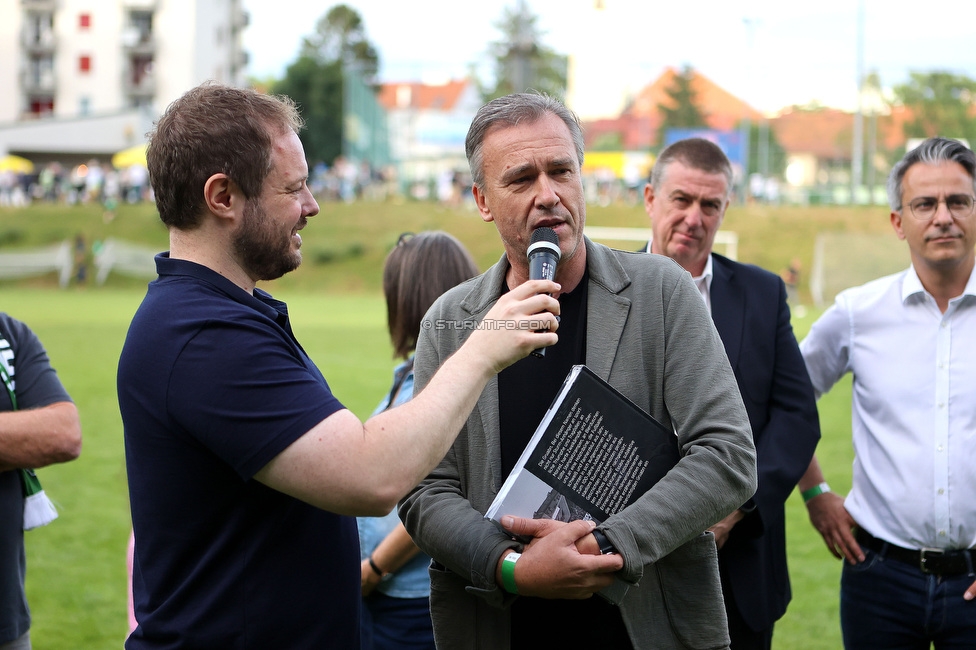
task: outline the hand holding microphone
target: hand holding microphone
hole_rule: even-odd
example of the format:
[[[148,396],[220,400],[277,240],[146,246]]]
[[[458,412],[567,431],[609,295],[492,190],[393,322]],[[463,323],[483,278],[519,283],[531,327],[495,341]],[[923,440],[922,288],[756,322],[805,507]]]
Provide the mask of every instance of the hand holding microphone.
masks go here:
[[[558,236],[551,227],[540,227],[533,231],[527,251],[527,256],[529,264],[529,280],[543,279],[553,281],[555,276],[556,267],[561,255]],[[545,357],[545,348],[541,348],[532,352],[532,356]]]

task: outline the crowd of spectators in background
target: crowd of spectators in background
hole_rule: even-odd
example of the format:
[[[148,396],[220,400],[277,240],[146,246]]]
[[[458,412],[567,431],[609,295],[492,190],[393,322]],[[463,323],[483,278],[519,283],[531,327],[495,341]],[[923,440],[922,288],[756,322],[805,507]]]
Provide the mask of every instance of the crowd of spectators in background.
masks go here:
[[[154,200],[146,167],[139,163],[118,170],[108,162],[93,158],[87,162],[73,166],[55,162],[40,165],[32,172],[0,171],[0,207],[23,207],[34,201],[40,201],[70,205],[100,203],[105,206],[106,218],[112,218],[117,205],[121,203],[131,204]],[[406,178],[400,175],[395,165],[375,166],[366,161],[358,162],[341,156],[331,165],[318,163],[310,167],[309,187],[319,201],[328,202],[381,201],[397,197],[419,200],[433,200],[451,207],[472,206],[470,174],[465,170],[444,169],[425,178]],[[603,205],[622,202],[637,205],[641,201],[630,179],[619,179],[610,170],[599,170],[583,177],[584,189],[588,202]]]
[[[121,169],[117,169],[107,162],[91,159],[86,163],[70,166],[55,162],[47,163],[34,172],[26,173],[9,170],[0,172],[0,206],[24,206],[34,201],[56,202],[70,205],[96,202],[104,204],[109,212],[120,202],[136,203],[152,199],[147,169],[138,164]]]

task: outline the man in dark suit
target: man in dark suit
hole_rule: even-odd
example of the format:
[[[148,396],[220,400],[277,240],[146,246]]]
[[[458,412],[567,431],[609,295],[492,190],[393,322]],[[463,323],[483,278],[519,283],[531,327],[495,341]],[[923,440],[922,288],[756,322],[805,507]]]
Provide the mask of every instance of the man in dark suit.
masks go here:
[[[777,276],[755,266],[738,263],[712,252],[712,246],[728,205],[733,176],[730,162],[718,146],[706,139],[692,138],[673,143],[658,158],[644,191],[645,209],[651,220],[653,234],[646,251],[671,257],[693,276],[726,348],[750,421],[757,450],[758,490],[752,498],[714,527],[733,650],[770,648],[774,623],[784,614],[791,595],[787,568],[784,503],[807,467],[821,435],[814,393],[791,326],[784,282]]]

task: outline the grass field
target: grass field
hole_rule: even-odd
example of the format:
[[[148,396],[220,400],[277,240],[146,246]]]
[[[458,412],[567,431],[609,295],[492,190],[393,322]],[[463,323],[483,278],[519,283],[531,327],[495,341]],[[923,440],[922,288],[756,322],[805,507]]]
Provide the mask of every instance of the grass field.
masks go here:
[[[58,522],[28,533],[28,593],[34,614],[33,645],[39,650],[120,648],[125,632],[125,551],[129,522],[121,426],[115,394],[115,369],[127,326],[144,293],[145,280],[112,276],[104,287],[80,285],[59,291],[52,277],[0,283],[0,309],[29,323],[45,344],[62,380],[80,408],[85,445],[79,461],[40,470],[41,480],[62,511]],[[385,313],[379,290],[382,259],[401,232],[435,228],[453,232],[471,249],[482,269],[495,261],[502,251],[493,226],[482,223],[473,211],[452,211],[430,203],[327,205],[303,233],[306,264],[301,269],[267,287],[289,303],[297,335],[330,382],[340,399],[361,417],[367,415],[387,389],[393,363],[385,329]],[[839,566],[810,525],[798,494],[788,504],[788,537],[794,600],[786,617],[777,626],[774,646],[781,649],[834,650],[840,647],[838,612]],[[809,269],[814,239],[819,232],[884,233],[889,226],[884,211],[864,209],[754,207],[731,210],[725,225],[740,234],[739,258],[778,271],[798,256]],[[40,245],[83,234],[89,242],[110,236],[165,249],[166,235],[149,206],[123,206],[115,220],[105,223],[97,206],[38,206],[25,210],[0,210],[0,252]],[[818,454],[835,491],[844,492],[849,488],[851,459],[849,382],[844,382],[819,402],[824,435]],[[645,227],[643,210],[635,206],[590,207],[589,223],[597,225]],[[805,333],[816,314],[811,310],[793,322],[800,337]]]

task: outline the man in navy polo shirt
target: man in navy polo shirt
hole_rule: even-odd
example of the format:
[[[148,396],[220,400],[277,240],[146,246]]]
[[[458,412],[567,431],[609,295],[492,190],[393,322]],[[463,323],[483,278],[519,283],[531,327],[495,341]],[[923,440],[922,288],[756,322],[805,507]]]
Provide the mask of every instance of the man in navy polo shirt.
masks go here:
[[[307,185],[308,170],[298,132],[302,122],[291,100],[207,83],[192,90],[172,104],[156,124],[148,150],[148,166],[160,216],[170,232],[170,250],[156,257],[158,274],[131,324],[119,362],[118,393],[123,423],[134,535],[133,590],[137,627],[126,642],[126,648],[358,648],[360,574],[355,515],[385,515],[446,453],[489,378],[512,362],[555,341],[557,302],[546,294],[559,290],[557,283],[536,280],[502,297],[489,316],[507,326],[478,329],[415,400],[362,423],[341,404],[293,335],[285,305],[254,285],[294,270],[301,260],[299,232],[319,209]]]

